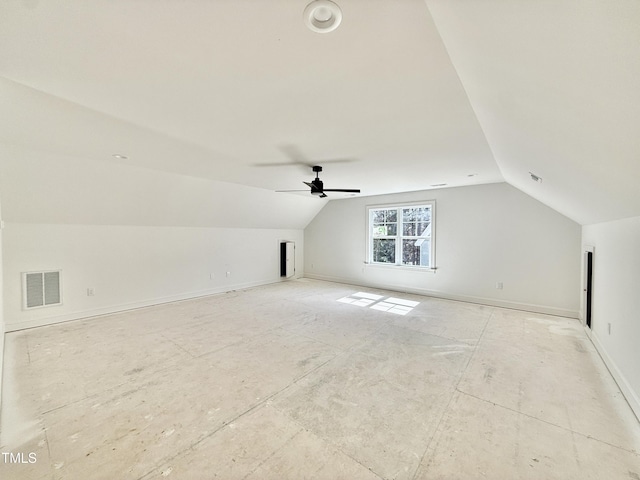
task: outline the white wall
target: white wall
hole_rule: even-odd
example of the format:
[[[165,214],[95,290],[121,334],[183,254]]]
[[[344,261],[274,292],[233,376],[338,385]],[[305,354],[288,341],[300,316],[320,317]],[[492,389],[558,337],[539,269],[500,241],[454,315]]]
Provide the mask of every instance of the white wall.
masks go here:
[[[297,276],[302,275],[303,255],[303,234],[302,230],[176,227],[17,224],[6,222],[4,232],[4,249],[6,253],[4,264],[4,296],[6,325],[8,331],[164,302],[222,292],[252,286],[280,281],[279,240],[296,241]],[[63,305],[26,310],[22,309],[21,272],[62,269]],[[94,288],[94,296],[87,296],[87,288]]]
[[[462,300],[576,317],[579,309],[580,253],[581,230],[579,225],[505,183],[483,185],[331,201],[305,229],[305,276],[427,294]],[[436,200],[436,272],[414,271],[406,268],[365,265],[366,245],[366,205],[423,201]],[[496,290],[496,282],[503,282],[504,290]]]
[[[0,206],[0,408],[2,404],[2,391],[3,377],[4,355],[4,345],[5,329],[3,297],[3,240],[3,229],[1,204]]]
[[[582,230],[582,238],[583,246],[594,246],[592,305],[592,339],[637,416],[640,417],[640,314],[640,216],[627,219],[584,226]],[[609,333],[609,323],[612,327]]]

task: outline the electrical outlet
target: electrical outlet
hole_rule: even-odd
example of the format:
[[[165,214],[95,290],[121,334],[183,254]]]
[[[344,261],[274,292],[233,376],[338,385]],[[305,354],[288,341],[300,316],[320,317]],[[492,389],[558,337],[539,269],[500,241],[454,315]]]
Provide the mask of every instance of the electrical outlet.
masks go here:
[[[503,282],[496,282],[496,284],[495,288],[501,290],[503,289]]]
[[[231,272],[229,271],[226,272],[226,277],[230,277],[231,276]]]
[[[212,281],[215,277],[215,274],[214,273],[210,273],[210,278]]]
[[[95,294],[95,289],[93,288],[87,288],[87,296],[94,296]]]
[[[610,336],[611,332],[611,323],[608,323],[608,333]]]

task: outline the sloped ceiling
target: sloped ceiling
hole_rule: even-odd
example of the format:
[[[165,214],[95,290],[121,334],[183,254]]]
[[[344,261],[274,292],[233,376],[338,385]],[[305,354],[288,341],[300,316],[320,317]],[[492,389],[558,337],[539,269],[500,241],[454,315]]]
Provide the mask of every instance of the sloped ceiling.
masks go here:
[[[592,223],[640,215],[640,22],[640,2],[633,0],[516,1],[510,0],[427,0],[430,11],[506,181],[582,224]],[[541,185],[530,180],[529,171],[543,178]]]
[[[57,165],[63,170],[84,161],[86,177],[111,165],[114,176],[147,170],[210,181],[210,191],[230,191],[220,201],[229,203],[235,189],[215,188],[216,182],[238,185],[235,196],[252,188],[251,200],[280,211],[285,203],[300,213],[295,225],[305,225],[321,207],[323,200],[273,190],[302,188],[312,177],[309,165],[321,164],[326,188],[361,188],[363,196],[426,189],[438,184],[452,186],[507,181],[582,224],[640,214],[640,199],[632,182],[639,176],[638,137],[640,98],[634,80],[640,78],[638,1],[582,1],[528,2],[522,1],[338,0],[344,16],[341,26],[331,34],[317,34],[306,29],[301,17],[308,0],[120,1],[28,0],[0,2],[0,140],[13,157],[0,172],[4,214],[27,217],[24,199],[19,200],[17,157]],[[530,171],[544,178],[541,184],[530,181]],[[113,154],[127,155],[127,160],[114,159]]]

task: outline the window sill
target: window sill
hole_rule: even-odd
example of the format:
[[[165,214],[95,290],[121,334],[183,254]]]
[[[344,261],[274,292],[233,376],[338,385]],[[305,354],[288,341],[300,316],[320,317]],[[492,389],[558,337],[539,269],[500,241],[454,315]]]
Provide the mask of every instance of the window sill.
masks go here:
[[[437,267],[430,267],[412,266],[383,264],[364,262],[365,268],[374,268],[391,269],[411,271],[417,272],[432,273],[436,273]]]

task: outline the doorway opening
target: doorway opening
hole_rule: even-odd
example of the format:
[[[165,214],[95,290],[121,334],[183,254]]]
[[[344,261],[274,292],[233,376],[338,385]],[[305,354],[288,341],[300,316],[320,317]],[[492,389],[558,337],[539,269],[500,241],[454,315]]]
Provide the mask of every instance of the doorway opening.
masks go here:
[[[593,275],[593,248],[588,248],[584,253],[584,270],[585,274],[583,291],[585,299],[585,322],[587,327],[591,329],[592,319],[592,297]]]

